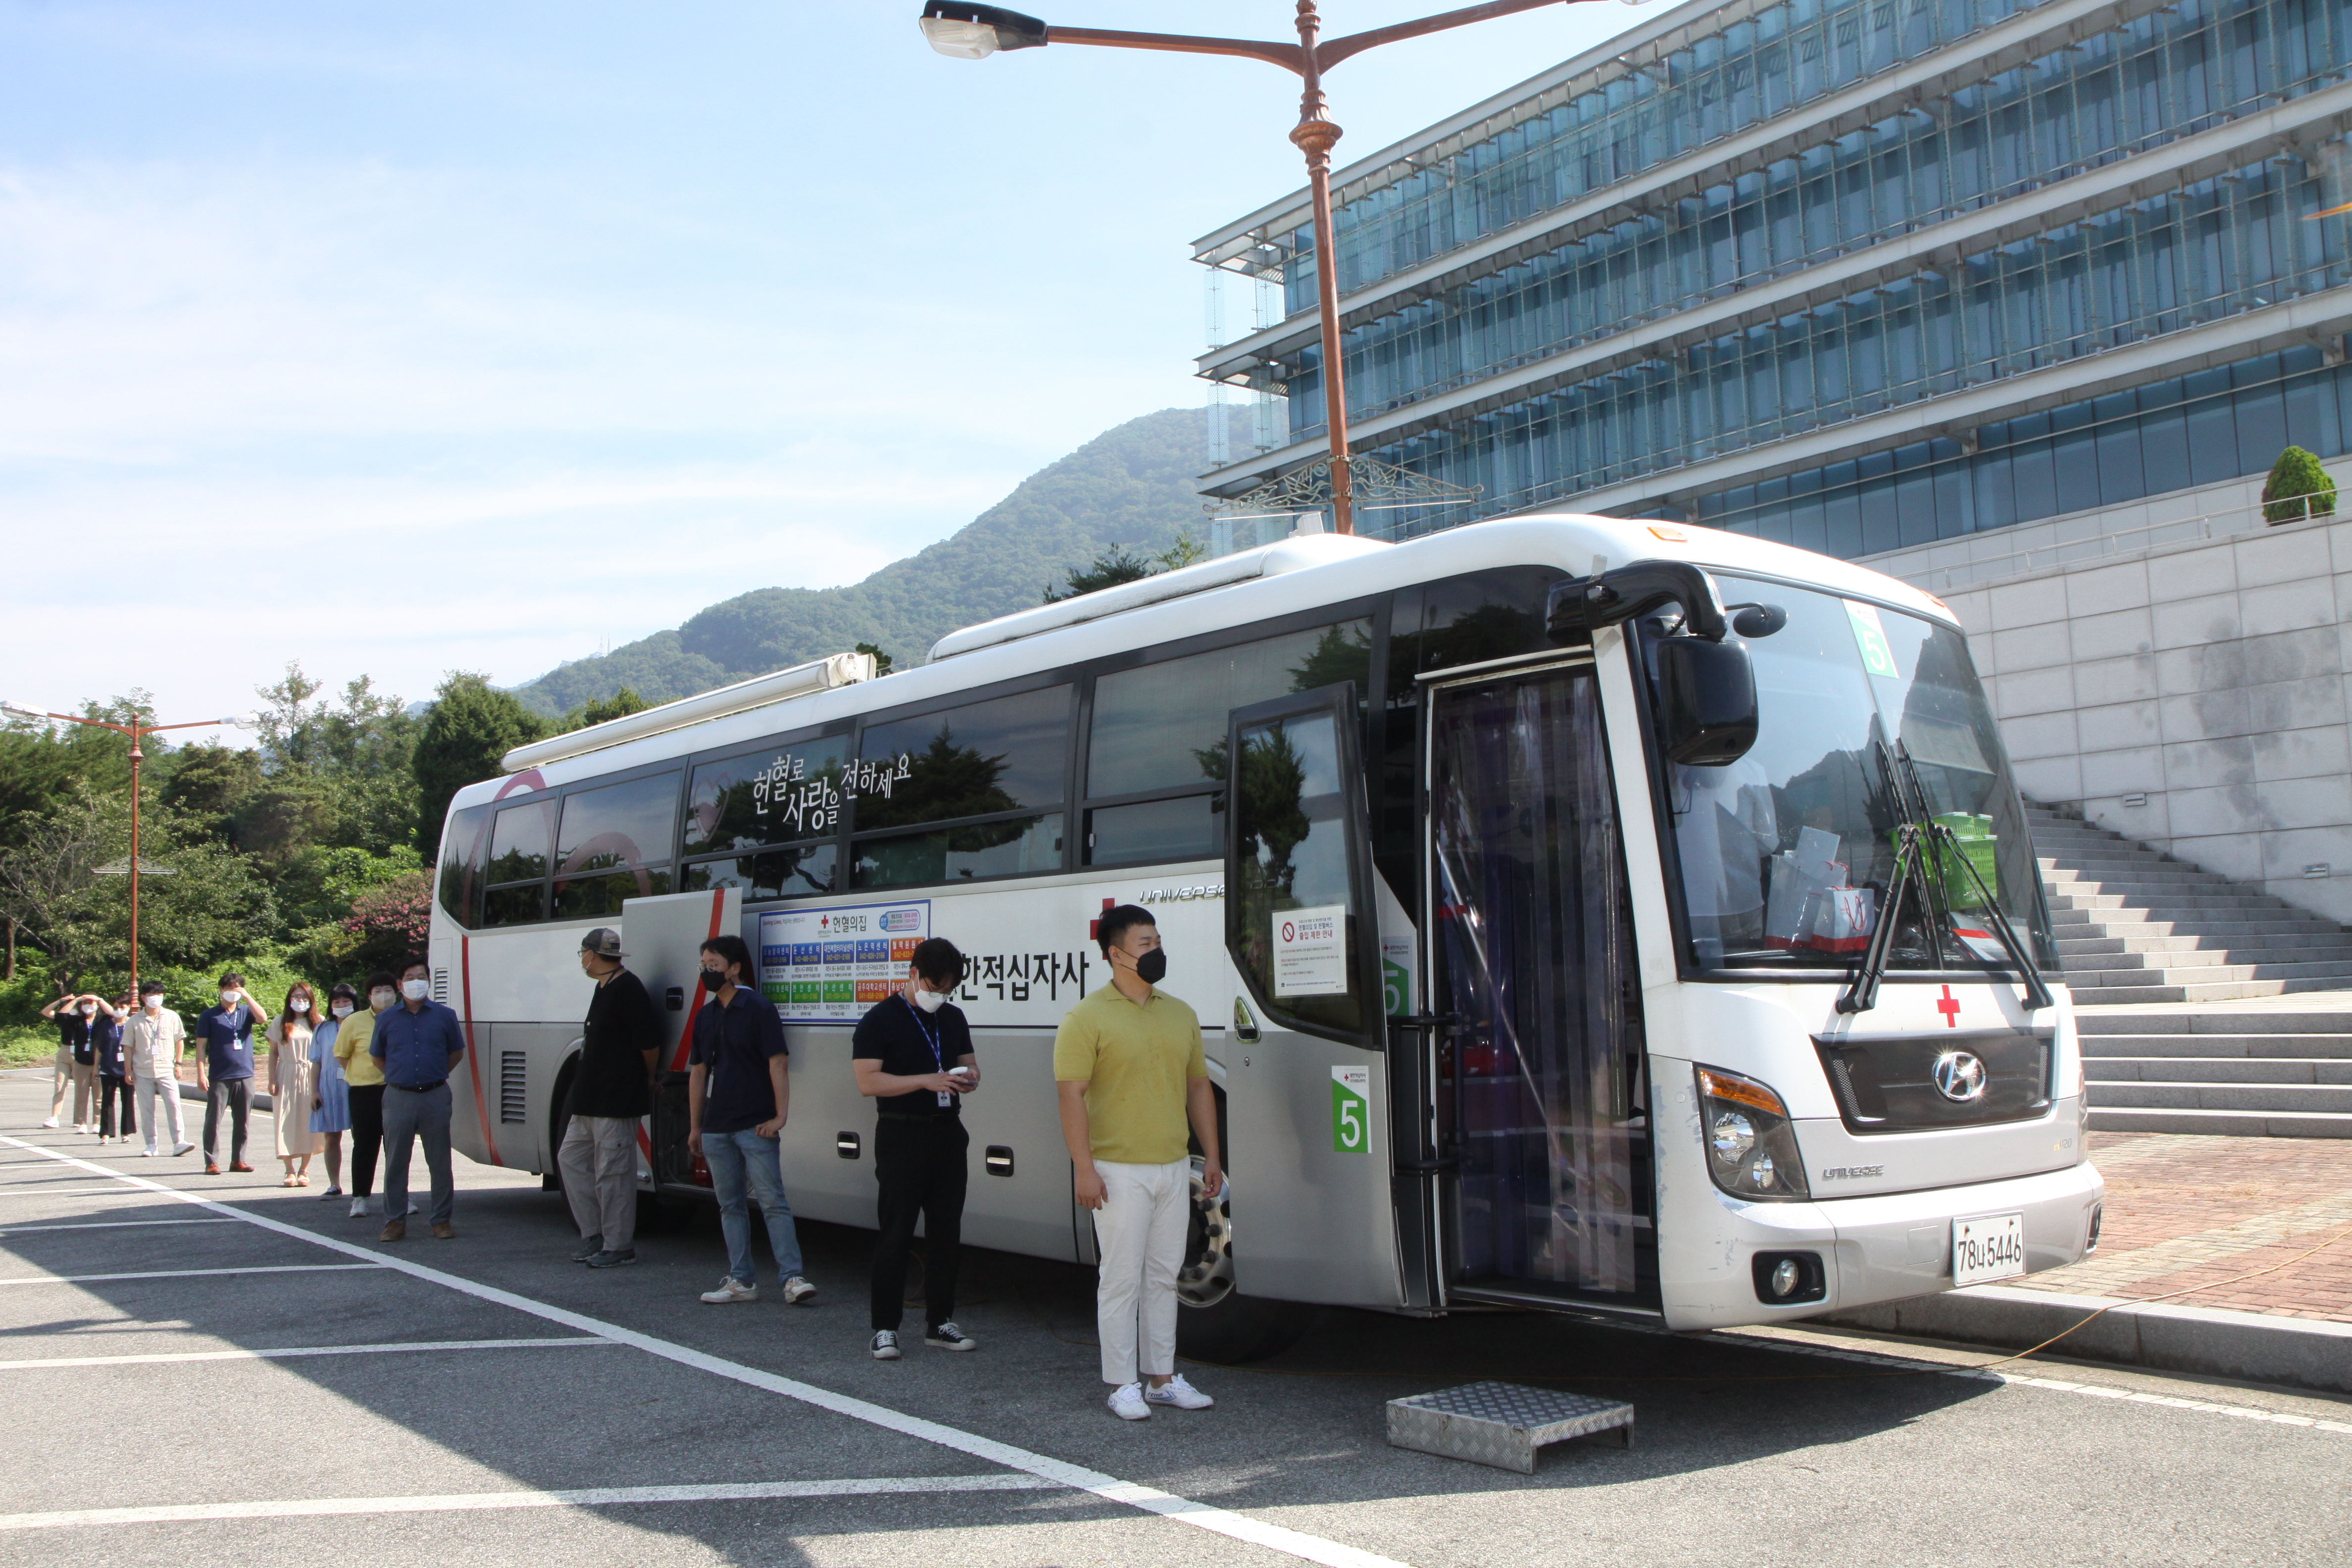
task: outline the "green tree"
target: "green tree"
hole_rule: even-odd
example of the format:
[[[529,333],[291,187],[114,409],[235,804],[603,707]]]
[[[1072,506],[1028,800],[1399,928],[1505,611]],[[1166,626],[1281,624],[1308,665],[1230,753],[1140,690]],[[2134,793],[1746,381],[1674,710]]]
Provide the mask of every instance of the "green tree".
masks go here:
[[[416,845],[429,863],[437,854],[442,827],[451,797],[464,785],[497,775],[505,752],[546,736],[548,723],[524,707],[511,693],[493,688],[482,674],[457,670],[442,682],[414,752],[413,765],[417,792]]]
[[[1161,552],[1139,553],[1118,543],[1097,554],[1090,566],[1068,569],[1061,587],[1047,586],[1042,602],[1049,605],[1085,594],[1136,581],[1206,559],[1207,550],[1182,529],[1171,547]]]
[[[259,752],[206,742],[182,749],[161,772],[159,796],[164,806],[180,814],[192,830],[203,831],[227,842],[233,838],[236,816],[247,800],[261,790],[265,782]]]
[[[2315,455],[2297,446],[2289,446],[2278,456],[2262,492],[2265,520],[2273,524],[2333,514],[2335,508],[2336,484]]]
[[[853,652],[871,655],[876,659],[876,674],[877,678],[893,673],[894,664],[893,657],[873,642],[859,642],[853,647]]]
[[[565,733],[647,710],[651,705],[632,688],[624,685],[609,698],[593,699],[572,710],[554,724],[553,733]]]

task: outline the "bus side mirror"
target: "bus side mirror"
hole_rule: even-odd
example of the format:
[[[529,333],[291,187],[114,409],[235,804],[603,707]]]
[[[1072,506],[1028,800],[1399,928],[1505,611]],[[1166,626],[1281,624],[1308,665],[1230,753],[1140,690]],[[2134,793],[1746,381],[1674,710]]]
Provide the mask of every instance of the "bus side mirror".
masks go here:
[[[1753,670],[1745,647],[1735,641],[1716,642],[1691,637],[1669,637],[1656,645],[1660,717],[1664,753],[1674,763],[1696,766],[1722,766],[1738,760],[1754,745],[1758,732],[1758,704]]]

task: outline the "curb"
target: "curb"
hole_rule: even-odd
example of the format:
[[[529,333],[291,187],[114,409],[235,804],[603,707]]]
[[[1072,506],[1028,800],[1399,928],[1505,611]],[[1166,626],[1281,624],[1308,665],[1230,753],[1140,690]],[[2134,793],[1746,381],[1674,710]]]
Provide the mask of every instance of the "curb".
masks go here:
[[[1980,1285],[1935,1295],[1826,1314],[1818,1322],[2022,1350],[2037,1345],[2105,1307],[2105,1314],[2053,1347],[2053,1353],[2162,1371],[2205,1374],[2338,1393],[2352,1393],[2352,1324],[2288,1318],[2230,1310],[2123,1302],[2112,1299]]]

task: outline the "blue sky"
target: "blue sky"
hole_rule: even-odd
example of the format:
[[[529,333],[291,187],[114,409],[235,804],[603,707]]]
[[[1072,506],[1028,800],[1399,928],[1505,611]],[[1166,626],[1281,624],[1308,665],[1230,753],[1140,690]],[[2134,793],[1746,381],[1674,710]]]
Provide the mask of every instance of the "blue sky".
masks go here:
[[[424,0],[0,0],[0,518],[6,521],[0,699],[43,708],[147,686],[168,719],[240,709],[291,659],[335,684],[361,672],[413,699],[457,667],[512,683],[752,587],[846,583],[952,531],[1033,470],[1120,419],[1202,398],[1202,285],[1188,241],[1297,186],[1295,79],[1255,62],[1058,47],[963,64],[931,55],[914,28],[915,0],[667,5]],[[1543,68],[1637,19],[1603,2],[1534,12],[1360,57],[1330,79],[1343,163]],[[1282,37],[1288,0],[1076,0],[1049,21]],[[1443,7],[1383,0],[1328,0],[1334,33]]]

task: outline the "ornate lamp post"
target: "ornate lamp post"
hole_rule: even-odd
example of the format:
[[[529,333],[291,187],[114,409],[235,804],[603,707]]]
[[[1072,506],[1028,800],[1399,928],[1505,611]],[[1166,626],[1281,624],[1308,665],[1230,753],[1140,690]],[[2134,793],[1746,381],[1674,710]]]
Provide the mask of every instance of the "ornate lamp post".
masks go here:
[[[198,727],[252,727],[253,720],[231,717],[169,725],[144,724],[134,715],[131,723],[122,724],[69,714],[27,710],[6,702],[0,702],[0,711],[21,718],[58,721],[114,731],[128,737],[131,742],[131,849],[128,866],[130,895],[130,982],[134,999],[138,989],[139,941],[138,929],[142,864],[140,857],[142,737],[163,731]]]
[[[1375,47],[1550,5],[1582,3],[1579,0],[1495,0],[1325,41],[1315,0],[1297,0],[1297,43],[1057,26],[1000,6],[929,0],[919,24],[934,50],[952,58],[980,59],[1001,51],[1060,43],[1252,58],[1299,75],[1303,84],[1299,121],[1288,136],[1306,156],[1317,244],[1323,386],[1329,451],[1327,460],[1334,531],[1353,533],[1353,505],[1339,306],[1338,260],[1329,193],[1330,151],[1343,132],[1327,117],[1322,74],[1348,58]]]

